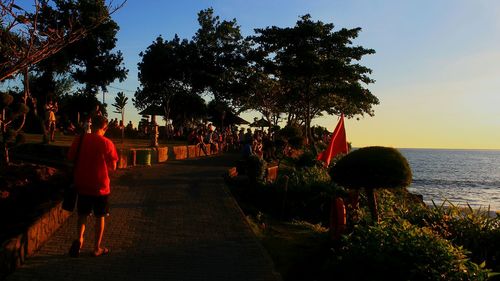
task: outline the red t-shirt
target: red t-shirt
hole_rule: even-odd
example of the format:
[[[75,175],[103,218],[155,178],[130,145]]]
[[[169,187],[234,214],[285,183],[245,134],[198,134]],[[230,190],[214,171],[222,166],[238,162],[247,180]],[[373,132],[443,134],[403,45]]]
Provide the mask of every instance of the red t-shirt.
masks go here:
[[[119,157],[118,156],[115,147],[112,141],[105,137],[94,134],[84,134],[83,141],[79,151],[78,162],[74,171],[74,183],[79,194],[95,196],[106,195],[110,194],[110,181],[108,173],[108,167],[112,170]],[[81,136],[76,137],[71,146],[68,154],[68,158],[70,161],[74,161],[78,146]]]

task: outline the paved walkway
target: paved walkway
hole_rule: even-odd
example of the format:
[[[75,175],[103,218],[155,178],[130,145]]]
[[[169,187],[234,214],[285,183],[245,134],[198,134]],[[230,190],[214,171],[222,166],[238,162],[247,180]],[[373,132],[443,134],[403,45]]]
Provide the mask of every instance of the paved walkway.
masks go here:
[[[66,254],[76,231],[76,215],[72,216],[55,234],[39,252],[7,279],[8,281],[21,280],[121,280],[279,280],[278,275],[274,273],[270,260],[244,220],[244,216],[224,185],[222,176],[234,159],[229,155],[191,160],[173,161],[151,167],[135,167],[128,170],[119,172],[119,177],[112,182],[112,215],[108,218],[103,245],[112,250],[109,255],[96,258],[90,256],[93,240],[93,228],[90,223],[86,233],[86,241],[80,258],[71,258]]]

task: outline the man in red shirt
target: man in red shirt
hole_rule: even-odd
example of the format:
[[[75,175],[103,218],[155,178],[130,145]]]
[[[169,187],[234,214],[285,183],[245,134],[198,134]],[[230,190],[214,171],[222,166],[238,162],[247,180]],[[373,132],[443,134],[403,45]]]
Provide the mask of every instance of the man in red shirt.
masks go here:
[[[109,253],[108,249],[100,246],[104,232],[105,220],[105,216],[109,215],[109,204],[108,199],[110,192],[110,184],[109,171],[115,171],[118,158],[116,150],[113,142],[104,136],[107,129],[108,121],[104,116],[97,115],[92,121],[92,133],[83,135],[74,139],[68,154],[68,159],[72,161],[77,157],[77,163],[75,163],[74,178],[74,182],[78,195],[77,207],[78,211],[78,237],[73,243],[70,249],[70,256],[74,257],[78,257],[83,244],[85,228],[88,216],[93,212],[96,219],[95,245],[92,255],[97,256]],[[76,156],[80,140],[83,141]]]

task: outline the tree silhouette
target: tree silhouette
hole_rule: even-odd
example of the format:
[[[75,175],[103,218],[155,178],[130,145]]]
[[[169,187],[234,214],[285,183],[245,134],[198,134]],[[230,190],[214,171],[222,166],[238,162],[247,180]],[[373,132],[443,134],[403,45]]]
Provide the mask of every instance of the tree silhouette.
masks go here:
[[[122,142],[123,142],[124,136],[124,129],[125,119],[124,121],[125,115],[125,107],[127,103],[128,99],[129,98],[125,96],[123,92],[118,92],[116,98],[115,96],[115,101],[116,102],[111,105],[115,108],[115,113],[117,113],[121,115],[121,126],[120,126],[122,138]]]
[[[66,21],[61,20],[57,27],[40,24],[40,18],[41,10],[49,7],[45,1],[34,0],[34,12],[29,12],[23,8],[15,4],[15,0],[1,0],[0,3],[0,47],[0,82],[6,79],[11,78],[24,69],[26,69],[43,60],[54,55],[69,45],[87,36],[89,32],[97,27],[107,19],[113,12],[122,7],[123,3],[115,7],[110,3],[107,5],[103,5],[103,9],[96,13],[91,21],[86,24],[77,24],[79,18],[67,18]]]
[[[267,60],[265,67],[270,76],[280,82],[281,92],[285,94],[286,98],[281,100],[281,107],[287,111],[289,124],[298,121],[305,125],[306,137],[311,140],[310,124],[313,119],[324,113],[335,115],[343,113],[347,116],[361,115],[366,114],[373,115],[372,105],[378,104],[378,100],[364,85],[375,82],[368,75],[372,70],[357,63],[363,56],[375,53],[373,49],[366,49],[360,46],[352,46],[352,40],[356,38],[362,28],[333,30],[334,26],[332,23],[324,23],[320,21],[312,21],[310,15],[303,15],[293,28],[282,28],[274,26],[256,30],[256,35],[250,38],[255,44],[254,48]]]

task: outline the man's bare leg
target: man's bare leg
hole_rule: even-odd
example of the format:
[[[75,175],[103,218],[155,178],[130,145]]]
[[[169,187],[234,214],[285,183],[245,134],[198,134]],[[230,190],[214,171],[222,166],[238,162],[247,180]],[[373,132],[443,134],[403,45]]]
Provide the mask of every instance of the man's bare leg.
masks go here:
[[[105,217],[103,216],[104,217],[96,218],[95,233],[95,238],[94,255],[99,256],[97,255],[101,255],[103,253],[104,249],[100,247],[102,240],[105,227]]]
[[[86,226],[88,216],[86,215],[81,215],[78,217],[77,230],[78,235],[78,239],[80,242],[80,248],[83,246],[85,229],[85,224]]]
[[[85,228],[87,217],[86,215],[79,215],[78,217],[77,228],[77,232],[78,238],[74,240],[71,246],[69,251],[69,255],[72,257],[78,257],[80,253],[80,251],[83,245]]]

